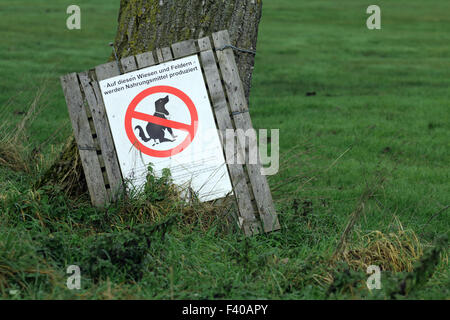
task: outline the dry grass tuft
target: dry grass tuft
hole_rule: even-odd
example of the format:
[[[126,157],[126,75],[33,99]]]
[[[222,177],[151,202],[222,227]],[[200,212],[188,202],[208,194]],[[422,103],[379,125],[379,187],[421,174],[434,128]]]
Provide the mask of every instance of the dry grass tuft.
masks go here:
[[[27,128],[33,121],[40,112],[42,103],[42,97],[46,87],[45,85],[38,89],[36,94],[27,111],[19,122],[15,126],[13,125],[14,121],[11,116],[11,108],[9,107],[13,100],[11,98],[2,109],[0,116],[2,122],[0,125],[0,165],[16,171],[23,171],[28,173],[33,169],[32,164],[32,156],[29,151],[28,140],[26,132]]]
[[[21,144],[16,144],[13,138],[9,135],[3,135],[0,139],[0,166],[6,167],[15,171],[20,171],[29,172],[30,168],[28,160],[26,156],[25,157],[26,151]]]
[[[208,231],[214,226],[218,226],[222,230],[216,230],[223,232],[231,231],[237,224],[235,221],[236,217],[233,214],[233,210],[237,210],[237,209],[231,196],[226,198],[208,202],[192,202],[183,207],[182,214],[182,221],[183,227],[191,230],[195,227],[199,227],[204,232]]]
[[[413,230],[398,230],[397,232],[393,232],[386,234],[380,231],[373,231],[361,237],[361,244],[350,246],[337,256],[336,259],[347,263],[349,267],[355,270],[366,270],[369,265],[377,265],[384,271],[402,272],[403,271],[409,272],[413,271],[413,264],[418,261],[423,254],[423,247]]]

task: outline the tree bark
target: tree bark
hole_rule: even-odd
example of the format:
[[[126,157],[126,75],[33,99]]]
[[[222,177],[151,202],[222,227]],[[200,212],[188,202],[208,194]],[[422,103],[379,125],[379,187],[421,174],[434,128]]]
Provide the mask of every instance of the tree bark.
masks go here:
[[[258,27],[261,18],[262,6],[262,0],[121,0],[115,46],[119,58],[169,46],[173,43],[189,39],[196,39],[209,35],[214,32],[226,29],[230,32],[231,45],[248,50],[256,50]],[[235,51],[237,63],[247,99],[250,92],[252,75],[254,64],[254,55]]]

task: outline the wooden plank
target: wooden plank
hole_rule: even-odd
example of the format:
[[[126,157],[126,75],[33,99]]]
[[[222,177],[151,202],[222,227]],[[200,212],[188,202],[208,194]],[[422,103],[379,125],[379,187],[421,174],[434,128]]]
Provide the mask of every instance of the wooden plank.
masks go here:
[[[123,183],[122,176],[110,129],[99,85],[92,73],[86,72],[78,74],[81,85],[93,119],[94,125],[101,151],[101,157],[103,158],[107,177],[111,192],[111,201],[116,201],[119,195],[123,190]]]
[[[237,128],[245,130],[253,129],[241,80],[239,76],[238,70],[232,49],[228,49],[216,51],[222,77],[224,81],[227,95],[232,112],[235,113],[234,120]],[[261,219],[264,227],[264,231],[267,232],[280,229],[278,218],[275,210],[271,193],[266,177],[261,174],[261,166],[258,153],[258,160],[256,164],[248,164],[247,167],[251,184]],[[212,36],[216,50],[231,44],[227,30],[212,34]]]
[[[146,67],[151,66],[155,64],[155,60],[153,56],[153,52],[146,52],[135,56],[137,57],[136,58],[136,61],[139,69]]]
[[[116,60],[108,63],[97,66],[93,75],[98,80],[93,82],[94,84],[93,88],[96,95],[101,103],[98,103],[95,114],[97,115],[97,120],[94,124],[96,127],[101,128],[102,135],[101,139],[103,140],[104,146],[102,146],[102,153],[104,154],[105,166],[108,161],[110,168],[109,173],[107,168],[107,172],[112,192],[112,197],[114,201],[124,189],[123,178],[121,171],[120,166],[111,131],[99,84],[100,81],[120,75],[119,67]],[[125,58],[121,60],[122,69],[126,63],[127,68],[133,68],[133,60],[135,65],[136,63],[134,59]]]
[[[97,207],[103,207],[107,202],[107,193],[104,182],[103,176],[94,143],[85,107],[85,103],[80,88],[78,78],[76,73],[72,73],[61,77],[61,81],[75,137],[78,147],[92,204]]]
[[[138,68],[135,57],[133,56],[129,56],[131,57],[123,58],[121,61],[122,68],[128,70],[125,72],[131,72],[137,70]]]
[[[201,53],[203,51],[211,50],[213,49],[211,43],[210,38],[208,37],[204,37],[197,40],[197,42]]]
[[[154,51],[156,52],[156,56],[158,61],[158,63],[162,63],[164,60],[162,52],[163,51],[159,48],[158,48]]]
[[[100,65],[95,68],[97,80],[100,81],[116,76],[120,74],[120,71],[118,65],[116,61],[115,61]]]
[[[188,40],[180,42],[171,45],[174,57],[176,59],[188,56],[197,53],[197,51],[194,40]]]
[[[204,73],[209,89],[212,102],[220,131],[222,132],[222,136],[225,136],[225,129],[234,129],[227,109],[227,105],[221,83],[215,59],[209,40],[204,43],[206,51],[208,44],[210,49],[200,60],[204,69]],[[234,193],[238,204],[240,216],[239,223],[246,235],[254,235],[259,233],[260,225],[255,216],[255,211],[252,205],[250,194],[242,165],[234,164],[230,166],[227,166],[229,171],[234,188]],[[197,53],[197,49],[193,40],[188,40],[171,45],[175,58],[185,57]]]
[[[233,125],[230,117],[227,103],[213,51],[211,49],[209,38],[203,38],[198,41],[201,50],[200,57],[213,106],[219,130],[224,138],[226,129],[233,129]],[[259,233],[259,224],[256,218],[254,209],[252,204],[251,195],[247,182],[243,166],[236,163],[234,164],[228,164],[228,168],[234,189],[234,193],[237,201],[240,215],[240,223],[246,235],[250,235]],[[203,51],[209,49],[208,51]]]
[[[160,59],[160,63],[161,62],[165,62],[173,60],[172,52],[171,51],[170,47],[166,47],[161,49],[162,53],[162,56],[163,60],[161,61]]]
[[[131,56],[121,59],[121,63],[122,67],[124,73],[130,72],[136,70],[137,67],[135,58],[134,56]]]

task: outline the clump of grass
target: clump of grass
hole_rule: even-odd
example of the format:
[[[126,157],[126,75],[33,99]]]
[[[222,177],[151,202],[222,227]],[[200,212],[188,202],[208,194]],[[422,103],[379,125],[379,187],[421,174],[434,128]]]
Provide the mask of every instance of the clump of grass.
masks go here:
[[[26,151],[21,144],[17,144],[17,141],[14,136],[15,135],[0,133],[0,166],[6,167],[15,171],[20,171],[29,172],[30,168],[29,164],[29,160],[26,155]]]
[[[232,232],[239,232],[237,223],[236,212],[237,208],[231,196],[217,201],[206,202],[194,201],[183,207],[182,214],[182,218],[180,222],[187,231],[192,231],[196,228],[203,232],[206,232],[215,229],[216,233],[220,233],[224,234]]]
[[[358,270],[366,270],[369,265],[378,265],[382,271],[405,272],[412,272],[414,264],[423,254],[423,246],[413,230],[400,230],[393,232],[387,234],[377,230],[361,236],[361,242],[357,245],[354,244],[345,249],[336,259],[346,262],[351,269]]]
[[[444,247],[440,244],[426,251],[414,231],[400,229],[395,232],[385,233],[378,231],[373,231],[363,235],[358,243],[351,244],[341,253],[333,258],[329,266],[328,276],[324,276],[321,280],[329,284],[326,293],[327,298],[340,296],[344,297],[348,295],[354,298],[370,297],[374,298],[389,297],[394,300],[398,295],[404,296],[426,283],[432,276],[437,265],[445,259],[440,255]],[[379,266],[383,276],[382,291],[371,294],[366,285],[367,275],[366,270],[369,265]]]
[[[403,230],[403,228],[398,228],[398,230],[388,233],[377,230],[362,235],[358,234],[359,242],[348,243],[345,249],[339,253],[334,255],[328,264],[327,271],[317,280],[328,286],[326,294],[327,297],[338,294],[349,294],[353,297],[362,297],[368,294],[368,290],[365,284],[367,277],[366,271],[368,266],[375,265],[379,267],[383,274],[389,274],[393,275],[413,272],[417,263],[423,255],[424,251],[424,247],[413,230]]]
[[[151,271],[152,258],[150,252],[155,242],[161,242],[165,235],[176,220],[177,216],[173,215],[158,223],[152,224],[141,224],[119,232],[112,232],[104,234],[98,234],[90,238],[87,252],[80,259],[80,264],[84,265],[93,280],[105,279],[116,273],[123,274],[125,279],[133,281],[139,281],[146,270]]]
[[[357,203],[356,207],[349,217],[345,228],[341,236],[333,256],[335,258],[339,256],[345,249],[348,243],[348,239],[353,231],[356,224],[364,213],[366,206],[367,202],[371,199],[375,198],[376,193],[382,188],[386,180],[386,174],[382,171],[377,171],[372,181],[366,183],[366,186],[361,195]]]
[[[29,138],[28,129],[33,122],[45,106],[45,101],[44,94],[47,87],[46,82],[41,87],[37,89],[35,96],[29,105],[27,111],[18,111],[12,112],[11,106],[14,99],[12,98],[1,108],[0,117],[1,121],[0,126],[0,167],[5,167],[17,172],[23,172],[27,174],[36,173],[39,166],[39,158],[40,148],[32,145]],[[19,121],[12,116],[23,116]]]
[[[36,156],[37,150],[32,149],[31,145],[28,140],[27,130],[31,123],[35,120],[37,116],[43,108],[43,95],[47,86],[45,84],[38,89],[26,112],[19,112],[18,115],[23,115],[22,119],[17,123],[15,124],[16,120],[12,118],[11,114],[12,114],[10,106],[13,100],[11,98],[2,108],[2,112],[0,112],[0,117],[2,121],[0,124],[0,165],[15,171],[31,173],[37,163],[35,155]]]

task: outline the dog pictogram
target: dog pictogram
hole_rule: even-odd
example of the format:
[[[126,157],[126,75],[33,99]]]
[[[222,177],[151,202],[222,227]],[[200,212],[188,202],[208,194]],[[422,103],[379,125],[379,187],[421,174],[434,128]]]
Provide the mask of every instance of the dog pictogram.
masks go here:
[[[129,105],[125,117],[125,129],[129,140],[138,150],[147,155],[155,157],[169,157],[181,152],[187,148],[191,143],[195,136],[198,128],[198,116],[196,108],[189,96],[179,89],[169,86],[156,86],[147,89],[138,94]],[[190,119],[186,119],[187,123],[170,120],[166,118],[170,114],[166,107],[170,101],[170,95],[178,97],[183,103],[185,108],[187,108]],[[140,102],[146,98],[154,94],[161,94],[165,94],[166,96],[155,101],[155,112],[151,114],[138,111],[136,109]],[[187,132],[187,136],[181,143],[170,149],[166,150],[156,150],[144,144],[153,140],[152,147],[165,143],[176,142],[177,136],[174,134],[173,129],[180,130]],[[140,120],[148,122],[145,129],[138,125],[133,128],[132,123],[134,119]],[[166,131],[171,135],[172,139],[165,138]],[[138,133],[139,139],[135,134]],[[172,113],[177,110],[171,110]]]
[[[154,141],[153,146],[160,143],[169,142],[174,142],[177,136],[173,132],[172,128],[156,124],[157,123],[148,122],[146,129],[147,133],[150,137],[146,137],[145,133],[142,127],[138,125],[134,129],[139,131],[139,135],[141,139],[145,142],[147,142],[153,139]],[[158,99],[155,103],[155,113],[152,115],[163,119],[168,119],[165,117],[170,115],[166,108],[166,105],[169,101],[169,95],[164,98]],[[165,133],[166,129],[169,132],[173,139],[173,140],[165,138]]]

